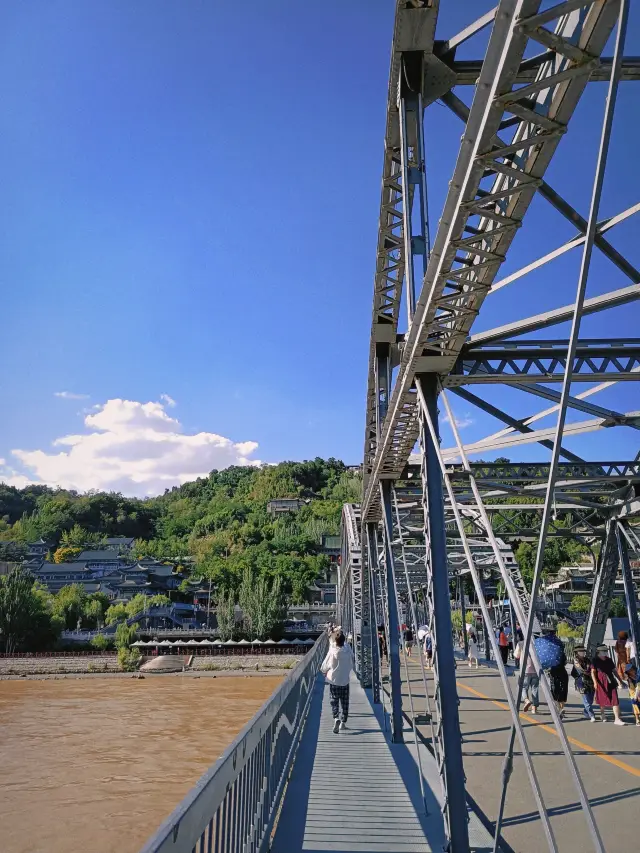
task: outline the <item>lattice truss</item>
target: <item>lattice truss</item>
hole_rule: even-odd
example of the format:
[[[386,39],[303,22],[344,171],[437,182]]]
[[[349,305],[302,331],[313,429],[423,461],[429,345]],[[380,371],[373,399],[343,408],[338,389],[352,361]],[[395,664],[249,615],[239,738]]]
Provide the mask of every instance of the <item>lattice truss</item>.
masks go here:
[[[427,624],[434,640],[434,673],[430,676],[432,744],[440,772],[450,848],[463,853],[469,846],[452,647],[449,586],[458,575],[470,576],[485,623],[491,620],[483,590],[487,579],[499,579],[525,632],[525,649],[539,666],[532,640],[548,537],[569,536],[599,554],[588,640],[592,645],[601,634],[616,574],[622,571],[628,602],[633,598],[632,632],[639,634],[629,556],[640,551],[640,457],[638,453],[640,350],[637,328],[640,273],[628,254],[638,253],[634,215],[640,211],[640,183],[632,146],[625,144],[624,123],[639,106],[632,82],[640,79],[640,59],[625,55],[629,0],[569,0],[555,4],[533,0],[505,0],[453,37],[441,38],[439,19],[451,20],[460,5],[442,0],[398,0],[392,42],[369,360],[364,456],[364,489],[359,534],[353,535],[354,509],[345,510],[341,599],[354,627],[364,614],[384,626],[391,645],[387,672],[391,720],[401,712],[399,661],[394,659],[392,636],[402,621]],[[499,837],[514,747],[518,741],[549,850],[558,850],[518,714],[523,682],[513,696],[503,668],[497,661],[512,719],[495,834]],[[541,681],[596,851],[604,848],[545,676]],[[526,586],[510,546],[524,540],[535,544],[534,580]],[[373,687],[383,676],[373,636],[369,634]],[[467,421],[474,425],[472,441],[460,438]],[[446,136],[458,155],[446,163]],[[515,452],[528,461],[504,461]],[[444,162],[430,162],[432,148]],[[365,660],[361,634],[358,658]]]

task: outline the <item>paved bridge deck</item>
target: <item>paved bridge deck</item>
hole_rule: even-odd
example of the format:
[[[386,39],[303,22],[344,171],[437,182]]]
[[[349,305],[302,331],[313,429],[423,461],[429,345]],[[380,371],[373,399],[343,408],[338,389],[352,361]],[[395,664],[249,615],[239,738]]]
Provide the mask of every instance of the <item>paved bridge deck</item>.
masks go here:
[[[412,730],[405,724],[405,744],[390,744],[381,705],[373,706],[370,695],[352,678],[349,729],[334,735],[327,691],[322,678],[318,679],[273,841],[272,853],[419,853],[442,850],[444,839],[436,764],[426,746],[431,735],[428,724],[418,726],[428,814],[422,804]],[[622,727],[583,720],[581,698],[570,690],[565,726],[607,851],[632,850],[637,846],[636,810],[640,801],[640,730],[634,726],[630,704],[622,698],[623,717],[632,724]],[[497,669],[486,665],[474,671],[459,661],[457,676],[467,791],[475,811],[470,813],[470,848],[477,853],[492,850],[487,826],[496,818],[501,786],[502,764],[511,721]],[[546,705],[541,704],[538,715],[521,714],[538,777],[561,853],[583,853],[593,849],[573,783]],[[536,853],[547,847],[520,754],[517,748],[506,807],[503,852]],[[421,669],[415,659],[408,664],[416,712],[425,710]],[[403,667],[404,708],[409,707]],[[515,677],[509,680],[515,691]]]
[[[348,730],[337,734],[332,731],[333,722],[326,688],[321,677],[316,683],[311,705],[272,844],[272,853],[307,853],[424,853],[443,850],[444,835],[435,762],[426,748],[421,745],[421,754],[426,780],[427,815],[422,801],[412,731],[405,729],[405,744],[391,744],[385,731],[381,706],[372,705],[369,695],[352,676]],[[482,826],[472,817],[473,850],[478,852],[491,850],[489,837]]]
[[[638,836],[636,811],[640,803],[640,729],[634,726],[631,706],[621,691],[622,716],[629,724],[625,727],[589,722],[583,718],[581,697],[570,689],[564,724],[606,849],[613,852],[636,849]],[[503,758],[509,735],[511,717],[504,699],[504,691],[497,670],[492,665],[471,670],[466,663],[459,662],[456,676],[460,701],[460,715],[467,792],[488,822],[494,821],[497,814],[501,784]],[[586,853],[593,849],[576,791],[547,707],[543,702],[537,715],[521,714],[535,768],[561,853]],[[547,847],[520,751],[516,748],[513,773],[506,803],[503,851],[522,853],[539,853]],[[424,709],[422,675],[415,657],[409,668],[416,709]],[[418,727],[426,741],[431,736],[427,725]],[[515,694],[516,678],[510,677],[511,690]]]

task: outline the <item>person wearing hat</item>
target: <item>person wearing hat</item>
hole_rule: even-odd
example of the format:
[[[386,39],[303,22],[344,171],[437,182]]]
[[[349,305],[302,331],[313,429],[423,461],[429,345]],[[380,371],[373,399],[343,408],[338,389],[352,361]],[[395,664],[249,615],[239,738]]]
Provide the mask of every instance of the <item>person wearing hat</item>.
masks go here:
[[[601,721],[606,723],[605,709],[611,707],[613,711],[615,725],[626,725],[620,716],[620,709],[617,689],[618,683],[616,668],[610,656],[606,645],[598,645],[594,659],[591,673],[594,686],[595,700],[600,707]]]
[[[596,722],[596,718],[593,710],[594,692],[593,680],[591,674],[592,666],[587,656],[587,649],[583,646],[576,646],[574,649],[574,660],[571,672],[571,676],[574,680],[576,692],[581,695],[583,703],[583,714],[592,722]]]
[[[631,701],[635,719],[635,726],[640,727],[640,686],[638,683],[638,674],[636,666],[633,662],[629,662],[625,668],[626,681]]]

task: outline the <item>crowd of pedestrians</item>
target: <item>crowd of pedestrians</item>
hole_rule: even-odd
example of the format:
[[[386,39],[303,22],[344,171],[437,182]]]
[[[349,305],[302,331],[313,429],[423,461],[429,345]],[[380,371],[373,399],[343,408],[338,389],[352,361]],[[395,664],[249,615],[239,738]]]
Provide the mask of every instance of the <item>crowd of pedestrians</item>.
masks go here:
[[[621,631],[614,647],[615,662],[610,655],[608,645],[598,645],[594,658],[589,658],[586,647],[579,645],[574,647],[571,671],[567,671],[567,659],[562,641],[550,627],[532,638],[541,669],[547,672],[551,694],[560,718],[564,719],[570,678],[574,681],[575,690],[582,700],[584,717],[592,722],[597,722],[595,709],[598,705],[601,722],[606,722],[608,709],[612,712],[614,725],[626,725],[620,714],[619,690],[626,690],[631,701],[636,726],[640,726],[640,681],[635,661],[635,651],[626,632]],[[346,636],[339,626],[329,625],[330,648],[322,667],[330,688],[330,697],[336,733],[346,728],[349,702],[349,679],[353,664],[350,635]],[[540,702],[540,674],[530,654],[524,662],[524,638],[520,625],[516,622],[513,630],[509,624],[495,626],[495,635],[502,662],[506,665],[512,651],[516,669],[524,666],[523,691],[523,712],[537,715]],[[400,640],[407,658],[412,658],[417,636],[418,656],[422,655],[426,669],[433,668],[433,638],[427,625],[419,626],[415,633],[410,625],[403,624],[400,628]],[[478,631],[474,625],[467,624],[468,666],[479,669]],[[381,660],[387,660],[388,650],[384,625],[379,625],[377,632]]]

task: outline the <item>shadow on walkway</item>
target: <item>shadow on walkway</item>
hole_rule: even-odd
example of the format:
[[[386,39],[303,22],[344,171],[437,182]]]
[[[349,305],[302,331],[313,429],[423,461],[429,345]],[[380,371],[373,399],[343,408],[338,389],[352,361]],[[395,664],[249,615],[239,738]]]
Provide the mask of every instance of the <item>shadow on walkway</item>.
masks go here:
[[[290,779],[271,849],[275,853],[416,853],[442,850],[445,841],[443,822],[438,801],[433,792],[427,787],[428,816],[424,813],[417,770],[407,744],[389,744],[383,731],[381,712],[354,678],[351,683],[350,712],[347,730],[338,734],[332,732],[333,721],[323,681],[320,677],[315,686],[308,716]]]

